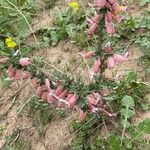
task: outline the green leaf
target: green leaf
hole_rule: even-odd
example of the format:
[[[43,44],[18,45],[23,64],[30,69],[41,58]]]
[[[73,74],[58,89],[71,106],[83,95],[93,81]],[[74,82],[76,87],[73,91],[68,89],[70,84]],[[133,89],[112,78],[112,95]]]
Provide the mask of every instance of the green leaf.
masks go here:
[[[132,126],[131,125],[130,122],[125,119],[124,118],[121,122],[122,125],[126,127],[124,128],[128,128]]]
[[[143,111],[147,111],[149,108],[149,104],[147,103],[142,103],[141,106]]]
[[[127,95],[123,97],[122,101],[122,105],[128,107],[133,108],[135,104],[134,105],[134,101],[132,97]]]
[[[135,115],[135,111],[134,111],[130,109],[127,111],[127,112],[126,114],[126,109],[124,107],[122,110],[121,108],[120,114],[121,112],[121,117],[122,115],[125,119],[126,115],[128,119],[129,118]]]
[[[147,119],[142,122],[138,124],[137,128],[139,132],[139,133],[143,133],[150,134],[150,119]]]
[[[119,137],[115,135],[111,135],[108,139],[109,143],[109,150],[121,150],[120,142]]]

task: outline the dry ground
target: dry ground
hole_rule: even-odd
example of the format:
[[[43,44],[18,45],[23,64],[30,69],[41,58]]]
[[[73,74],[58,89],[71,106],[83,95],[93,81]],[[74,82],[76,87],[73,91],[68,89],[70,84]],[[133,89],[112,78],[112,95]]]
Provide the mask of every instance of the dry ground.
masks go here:
[[[70,126],[71,122],[74,117],[74,113],[69,115],[64,118],[52,119],[54,120],[43,128],[45,128],[45,132],[44,136],[40,136],[37,131],[36,127],[33,121],[29,116],[23,115],[16,117],[17,113],[21,108],[28,100],[33,92],[30,84],[30,80],[24,84],[22,81],[18,82],[13,82],[10,87],[6,88],[0,88],[0,128],[3,129],[2,138],[0,138],[0,150],[6,141],[4,138],[6,136],[11,136],[17,128],[21,129],[19,135],[19,139],[23,139],[27,146],[26,148],[32,150],[70,150],[70,144],[73,137],[70,131],[71,130]],[[36,52],[36,55],[45,57],[46,60],[60,69],[62,69],[68,64],[72,66],[76,65],[82,58],[77,54],[82,50],[74,44],[73,44],[68,41],[64,41],[59,43],[56,47],[52,47],[48,49]],[[142,54],[136,46],[130,45],[128,50],[133,52],[133,57],[128,61],[114,68],[113,72],[117,69],[117,75],[123,75],[126,71],[133,70],[139,73],[139,78],[141,77],[143,69],[139,65],[137,60]],[[44,27],[48,27],[52,25],[53,9],[49,10],[45,10],[39,17],[34,19],[32,24],[34,31]],[[75,75],[80,75],[84,79],[88,79],[88,73],[87,68],[82,61],[82,63],[79,68],[75,70]],[[150,111],[145,113],[139,113],[137,118],[134,119],[136,123],[150,116]],[[106,72],[107,77],[112,77],[112,71],[108,70]],[[135,9],[132,7],[131,15],[137,14]],[[63,1],[63,9],[67,6]],[[74,69],[71,66],[70,71]],[[150,97],[149,100],[150,102]]]

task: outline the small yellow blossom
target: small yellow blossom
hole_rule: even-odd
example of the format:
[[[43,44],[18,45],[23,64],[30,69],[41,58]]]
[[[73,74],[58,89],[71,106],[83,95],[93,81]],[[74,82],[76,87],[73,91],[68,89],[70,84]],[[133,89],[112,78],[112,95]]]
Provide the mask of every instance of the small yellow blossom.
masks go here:
[[[6,44],[8,48],[12,48],[16,47],[17,44],[13,41],[12,42],[12,38],[11,37],[7,37],[5,41]]]
[[[11,43],[7,43],[7,47],[9,48],[13,48],[16,47],[17,44],[14,42],[9,42]]]
[[[10,43],[12,40],[12,38],[11,37],[7,37],[5,41],[6,43]]]
[[[69,6],[74,9],[77,10],[79,9],[79,4],[76,2],[70,2]]]

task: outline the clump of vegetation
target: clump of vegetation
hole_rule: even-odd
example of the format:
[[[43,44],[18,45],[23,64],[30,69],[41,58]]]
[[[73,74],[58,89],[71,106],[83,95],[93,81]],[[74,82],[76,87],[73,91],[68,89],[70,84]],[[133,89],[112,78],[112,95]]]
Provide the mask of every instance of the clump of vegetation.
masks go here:
[[[63,72],[51,64],[49,64],[42,58],[38,57],[34,57],[30,58],[28,54],[30,48],[25,48],[23,43],[18,42],[20,38],[25,38],[26,36],[20,27],[22,27],[22,23],[28,26],[24,28],[26,29],[30,28],[29,19],[36,11],[33,7],[34,3],[30,0],[22,1],[15,1],[11,2],[8,0],[0,5],[3,9],[0,13],[2,13],[2,28],[0,27],[3,39],[0,42],[1,49],[0,56],[0,63],[8,79],[12,81],[27,80],[28,78],[31,82],[36,96],[28,103],[29,115],[33,117],[34,121],[37,125],[40,134],[42,134],[45,125],[49,123],[52,116],[50,110],[50,106],[61,109],[58,113],[63,117],[64,113],[63,109],[74,110],[78,111],[78,121],[73,122],[73,128],[77,134],[72,145],[72,149],[77,150],[89,149],[93,150],[102,149],[139,149],[143,148],[143,145],[149,147],[150,143],[144,139],[145,134],[150,134],[150,120],[147,119],[137,125],[133,124],[132,119],[135,115],[137,110],[141,110],[145,111],[149,109],[149,106],[146,100],[146,96],[149,91],[149,85],[141,81],[138,81],[136,72],[131,71],[123,76],[115,76],[111,78],[107,78],[105,75],[106,68],[110,70],[128,60],[132,58],[132,54],[124,50],[127,44],[121,43],[122,47],[121,49],[119,45],[121,41],[128,40],[128,42],[133,42],[145,48],[144,51],[143,61],[145,59],[149,64],[149,55],[146,54],[149,46],[148,39],[149,35],[147,35],[149,17],[145,17],[140,20],[136,20],[132,17],[128,17],[124,20],[122,20],[123,14],[127,10],[127,6],[120,4],[114,0],[95,0],[87,10],[83,8],[76,2],[71,2],[68,9],[63,12],[57,6],[55,9],[55,14],[53,28],[41,29],[36,33],[43,42],[47,45],[51,45],[55,46],[59,41],[68,39],[76,43],[80,46],[88,49],[85,53],[80,54],[87,67],[89,78],[89,82],[85,82],[79,77],[74,78],[74,76]],[[45,66],[47,64],[52,67],[55,71],[46,71]],[[107,133],[106,137],[101,135],[101,130],[104,127]],[[14,15],[14,21],[9,28],[8,19],[9,17],[11,22]],[[135,35],[134,33],[141,29],[145,31]],[[11,11],[8,8],[12,9],[15,13],[13,14],[7,12]],[[146,1],[141,5],[147,5]],[[131,39],[128,35],[133,34]],[[50,5],[54,3],[53,0]]]

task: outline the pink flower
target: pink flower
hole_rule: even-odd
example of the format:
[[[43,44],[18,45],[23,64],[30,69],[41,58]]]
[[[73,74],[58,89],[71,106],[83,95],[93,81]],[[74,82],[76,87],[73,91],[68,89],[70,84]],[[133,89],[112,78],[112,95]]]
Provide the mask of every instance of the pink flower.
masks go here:
[[[112,22],[106,22],[105,26],[106,24],[106,32],[111,35],[115,34],[115,30],[114,25]]]
[[[127,60],[128,59],[132,56],[132,53],[131,52],[128,52],[124,53],[123,57]]]
[[[87,96],[87,100],[88,104],[93,105],[97,105],[97,101],[96,100],[92,94],[91,94]]]
[[[122,11],[122,10],[120,6],[116,1],[114,4],[113,2],[112,9],[112,10],[118,13]]]
[[[107,11],[106,15],[105,13],[105,18],[106,22],[112,22],[113,18],[113,14],[111,12]]]
[[[100,69],[101,61],[99,57],[94,63],[93,66],[93,72],[96,74],[100,72]]]
[[[123,62],[124,60],[125,62],[125,58],[123,56],[118,54],[114,54],[113,57],[114,61],[119,64]]]
[[[115,0],[107,0],[111,5],[116,2],[115,1]]]
[[[64,90],[59,96],[61,98],[63,98],[67,96],[68,92],[68,90]]]
[[[66,100],[69,101],[70,99],[74,94],[68,94]]]
[[[30,58],[24,57],[26,58],[22,58],[19,60],[19,64],[22,66],[29,66],[27,65],[31,64]]]
[[[98,24],[97,23],[93,23],[90,27],[87,32],[88,35],[93,35],[96,31],[98,27]]]
[[[20,80],[21,76],[21,74],[20,70],[15,69],[17,70],[16,71],[14,79],[16,80]]]
[[[69,103],[68,107],[72,109],[76,104],[76,102],[78,98],[76,95],[74,95],[69,99],[68,103],[69,101]]]
[[[14,78],[16,73],[16,69],[11,66],[10,65],[7,71],[7,74],[9,78]]]
[[[95,56],[95,51],[91,51],[89,52],[88,52],[82,56],[87,59],[87,58],[91,58],[94,54]]]
[[[35,89],[37,89],[39,85],[38,80],[39,79],[34,77],[31,81],[32,84]]]
[[[103,7],[106,5],[106,0],[95,0],[94,3],[94,7],[102,8]]]
[[[56,90],[55,93],[56,96],[59,96],[63,91],[63,87],[60,85],[59,85]]]
[[[9,59],[7,57],[5,58],[0,58],[0,64],[6,64],[7,63]]]
[[[113,49],[111,44],[112,43],[108,42],[105,47],[105,50],[110,53],[110,51],[111,53]]]
[[[99,22],[101,18],[102,17],[98,14],[97,13],[94,17],[93,16],[91,20],[95,23],[99,23]]]
[[[41,97],[43,92],[43,87],[42,86],[38,86],[37,90],[36,91],[37,96]]]
[[[114,68],[115,66],[116,65],[114,60],[113,57],[109,57],[108,59],[107,57],[107,68],[110,69]]]
[[[47,98],[48,92],[43,92],[42,95],[41,99],[42,97],[42,100],[47,101]]]
[[[47,102],[51,104],[55,102],[56,100],[52,95],[50,91],[47,95]]]
[[[84,111],[80,109],[79,114],[79,119],[78,117],[79,121],[84,121],[86,118],[86,112],[84,112]]]

